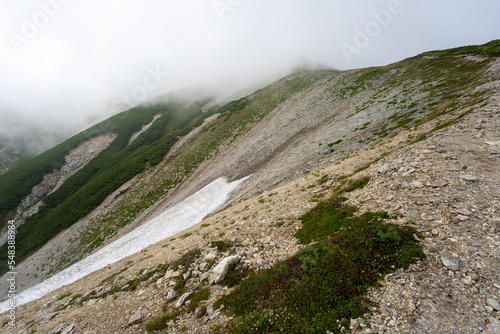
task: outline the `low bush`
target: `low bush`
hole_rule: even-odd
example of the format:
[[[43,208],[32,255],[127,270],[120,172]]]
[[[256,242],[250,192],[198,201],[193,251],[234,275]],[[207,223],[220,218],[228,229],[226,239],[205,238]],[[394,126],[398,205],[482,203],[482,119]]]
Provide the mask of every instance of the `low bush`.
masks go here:
[[[387,274],[399,268],[405,268],[425,256],[413,235],[418,232],[413,228],[384,222],[390,216],[384,212],[370,212],[355,216],[356,207],[344,205],[344,198],[334,197],[320,203],[301,218],[304,226],[295,234],[302,243],[314,243],[298,251],[294,256],[275,264],[272,268],[250,273],[248,279],[244,280],[228,295],[216,302],[215,307],[225,306],[224,311],[239,318],[227,328],[230,333],[324,333],[328,331],[340,333],[342,327],[348,328],[350,319],[365,316],[372,304],[365,296],[366,292]]]

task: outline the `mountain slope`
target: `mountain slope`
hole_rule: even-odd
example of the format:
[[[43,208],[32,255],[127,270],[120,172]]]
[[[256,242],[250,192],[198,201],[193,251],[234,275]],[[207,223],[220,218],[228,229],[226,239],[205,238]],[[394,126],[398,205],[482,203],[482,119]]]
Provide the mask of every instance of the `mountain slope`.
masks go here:
[[[487,108],[498,108],[494,98],[498,95],[499,63],[496,52],[478,56],[485,47],[428,53],[384,67],[341,72],[324,70],[296,72],[249,96],[226,105],[213,108],[210,113],[219,114],[210,118],[155,167],[147,169],[108,197],[92,214],[92,219],[68,237],[77,237],[84,242],[73,244],[61,258],[67,263],[112,240],[112,235],[131,229],[176,203],[219,176],[226,175],[233,179],[252,174],[249,180],[235,193],[228,206],[288,182],[285,186],[217,215],[203,224],[212,224],[204,231],[202,225],[192,229],[200,235],[190,237],[190,246],[180,241],[166,242],[167,247],[155,246],[155,259],[142,263],[136,254],[132,268],[122,262],[96,275],[94,282],[123,269],[131,279],[141,267],[149,271],[165,257],[173,259],[195,245],[208,252],[207,243],[218,238],[234,239],[244,244],[245,240],[264,240],[269,233],[283,233],[283,250],[274,247],[277,241],[261,255],[262,263],[271,263],[298,250],[293,235],[294,227],[300,224],[294,217],[303,213],[315,204],[306,201],[327,190],[308,188],[323,176],[318,174],[302,177],[328,166],[323,172],[329,179],[356,172],[375,176],[376,170],[368,165],[379,159],[398,161],[397,155],[418,156],[429,153],[418,153],[420,143],[431,143],[435,134],[446,134],[450,125],[470,122],[471,113],[480,111],[495,117]],[[146,306],[151,312],[158,313],[158,291],[148,288],[146,293],[155,299]],[[267,225],[280,217],[290,222],[288,229],[278,231]],[[496,170],[489,166],[487,185],[494,192]],[[63,317],[91,311],[75,307],[63,312]],[[29,258],[22,271],[33,273],[40,264],[29,263]],[[121,306],[130,311],[139,307],[142,299],[134,299],[133,305]],[[352,194],[363,202],[371,193],[362,191],[362,195]],[[40,250],[48,253],[56,249],[50,243]],[[421,176],[416,174],[415,188],[420,190]],[[399,185],[398,196],[405,196],[405,187]],[[108,317],[109,327],[122,326]],[[404,211],[401,223],[410,218],[410,214]],[[378,196],[368,204],[378,203],[384,197]],[[125,292],[119,298],[130,298],[133,293]],[[123,280],[116,280],[111,286],[121,286]],[[498,42],[491,42],[487,47],[498,48]],[[491,287],[491,275],[484,281]],[[228,319],[221,316],[218,322],[223,323]],[[417,163],[409,175],[416,173]],[[90,283],[79,283],[83,286],[90,288]],[[489,159],[484,164],[495,166]],[[389,206],[391,213],[399,209]],[[107,305],[110,301],[106,298],[101,300]],[[51,327],[51,321],[41,326]],[[183,319],[176,325],[180,330]],[[128,224],[124,231],[118,230]]]

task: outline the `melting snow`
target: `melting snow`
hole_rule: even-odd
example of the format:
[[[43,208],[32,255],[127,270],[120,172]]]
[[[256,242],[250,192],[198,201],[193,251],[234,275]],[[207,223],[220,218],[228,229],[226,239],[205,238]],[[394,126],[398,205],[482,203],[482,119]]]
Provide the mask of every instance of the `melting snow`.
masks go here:
[[[160,215],[95,253],[37,285],[30,288],[16,295],[16,305],[19,306],[42,297],[48,293],[65,285],[70,284],[87,275],[110,264],[136,253],[187,228],[200,222],[206,216],[224,204],[230,197],[231,192],[247,178],[242,179],[228,183],[224,177],[217,179],[185,200],[164,212]],[[7,311],[9,306],[9,300],[0,303],[0,313]]]

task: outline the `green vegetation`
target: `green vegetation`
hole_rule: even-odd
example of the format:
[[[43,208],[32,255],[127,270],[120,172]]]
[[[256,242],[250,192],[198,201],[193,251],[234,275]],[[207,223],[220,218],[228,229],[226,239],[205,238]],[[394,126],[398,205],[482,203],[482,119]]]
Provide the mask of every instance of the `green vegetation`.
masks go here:
[[[351,192],[357,189],[360,189],[364,187],[369,183],[370,179],[370,177],[366,176],[368,177],[363,177],[359,179],[352,179],[343,182],[341,187],[337,190],[334,192],[339,195],[347,192]],[[346,185],[345,187],[343,186]]]
[[[321,185],[325,184],[329,179],[329,176],[326,174],[324,175],[318,180],[318,184]]]
[[[302,244],[315,243],[300,250],[293,256],[276,264],[271,268],[257,272],[251,272],[248,278],[240,283],[233,291],[216,302],[215,307],[225,306],[224,311],[239,318],[227,328],[230,333],[324,333],[328,330],[334,333],[340,333],[342,327],[348,328],[350,319],[365,316],[372,304],[365,296],[368,288],[374,286],[387,274],[399,268],[405,268],[425,256],[412,235],[418,233],[415,228],[382,222],[390,217],[384,212],[369,212],[356,216],[356,207],[344,205],[344,199],[335,196],[320,203],[301,218],[304,226],[295,234]]]
[[[228,287],[233,287],[239,284],[242,280],[248,276],[250,270],[246,267],[244,267],[240,264],[234,263],[229,266],[226,276],[221,284]]]
[[[146,327],[145,327],[147,331],[152,332],[162,330],[168,328],[167,323],[171,320],[173,320],[179,316],[182,312],[181,310],[172,313],[166,314],[162,316],[156,318],[150,322],[146,324]]]
[[[482,45],[476,45],[460,47],[446,50],[434,51],[426,52],[421,55],[428,56],[433,56],[444,57],[449,56],[464,55],[469,54],[487,57],[500,57],[500,40],[494,40]]]
[[[58,301],[62,300],[63,299],[72,295],[72,293],[66,293],[68,294],[64,294],[58,297],[57,300]]]
[[[95,158],[71,177],[56,191],[45,198],[38,214],[27,219],[19,229],[16,239],[16,259],[20,262],[39,248],[58,233],[86,215],[97,206],[109,195],[123,184],[144,170],[146,166],[158,164],[180,136],[189,132],[198,121],[207,116],[201,112],[201,107],[207,100],[203,99],[188,104],[184,101],[161,102],[145,106],[138,106],[111,118],[76,136],[33,159],[19,168],[9,171],[0,177],[0,192],[4,195],[0,204],[0,217],[4,217],[6,213],[17,205],[22,197],[28,194],[33,186],[41,181],[43,174],[62,168],[66,152],[88,138],[107,131],[118,132],[117,138]],[[129,145],[129,138],[158,113],[163,114],[152,126]],[[0,248],[0,274],[7,272],[7,244]],[[89,243],[91,248],[99,246],[105,239],[98,238]]]
[[[340,139],[332,143],[330,143],[329,142],[328,147],[331,147],[335,145],[339,144],[344,140]]]
[[[189,310],[193,312],[195,311],[201,301],[206,300],[209,298],[210,294],[210,290],[207,288],[202,288],[201,290],[191,295],[190,298]]]
[[[211,247],[216,247],[219,252],[225,252],[234,247],[234,245],[232,242],[223,240],[218,240],[220,241],[212,241],[210,244]]]

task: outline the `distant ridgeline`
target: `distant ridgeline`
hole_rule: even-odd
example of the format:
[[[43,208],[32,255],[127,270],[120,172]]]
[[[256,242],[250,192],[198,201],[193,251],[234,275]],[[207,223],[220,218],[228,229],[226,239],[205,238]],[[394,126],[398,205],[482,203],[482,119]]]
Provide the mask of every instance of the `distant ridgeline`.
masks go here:
[[[6,225],[10,211],[16,208],[24,197],[30,194],[32,188],[41,182],[45,174],[61,169],[65,162],[65,156],[68,151],[83,142],[103,132],[118,132],[117,138],[95,158],[63,183],[59,189],[45,198],[38,214],[28,218],[20,227],[16,239],[16,262],[19,263],[64,229],[84,217],[96,207],[109,195],[123,184],[144,170],[147,164],[156,165],[160,162],[179,138],[203,123],[204,119],[210,116],[210,112],[202,113],[201,107],[211,99],[204,97],[193,101],[186,98],[172,97],[163,102],[140,105],[110,118],[98,124],[24,163],[13,168],[0,176],[0,228]],[[0,274],[7,272],[7,243],[0,248]],[[129,140],[133,134],[152,121],[154,116],[159,113],[163,114],[149,128],[141,134],[129,145]]]

